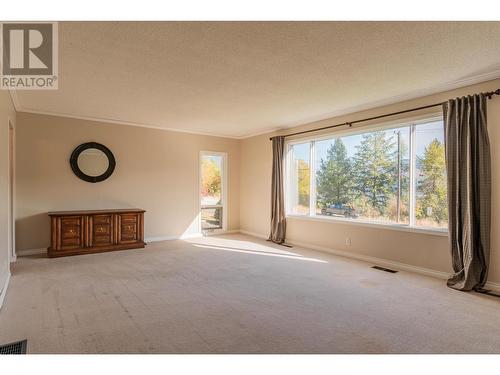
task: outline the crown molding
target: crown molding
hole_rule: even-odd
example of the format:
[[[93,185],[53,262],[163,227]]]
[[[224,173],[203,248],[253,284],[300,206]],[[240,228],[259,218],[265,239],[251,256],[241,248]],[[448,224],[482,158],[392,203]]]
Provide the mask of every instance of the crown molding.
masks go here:
[[[240,139],[240,140],[254,137],[267,134],[273,133],[278,131],[282,131],[293,128],[294,126],[298,126],[303,125],[308,123],[306,122],[302,123],[297,124],[299,125],[289,126],[284,126],[270,127],[254,132],[249,133],[245,133],[244,135],[237,136],[236,139]],[[329,118],[324,118],[327,119]]]
[[[94,122],[98,122],[106,124],[117,124],[122,125],[139,127],[173,132],[183,133],[187,134],[208,136],[220,138],[239,139],[239,137],[219,134],[215,133],[204,132],[185,130],[174,128],[170,128],[158,126],[158,125],[134,122],[105,118],[86,116],[74,115],[57,112],[34,110],[32,109],[22,108],[16,112],[23,113],[36,114],[43,115],[75,119],[89,121]]]
[[[15,110],[16,112],[20,112],[21,108],[21,107],[18,96],[17,95],[17,91],[12,89],[9,89],[8,91],[12,102]]]
[[[114,119],[69,114],[57,112],[43,111],[27,108],[23,108],[15,90],[9,90],[12,101],[17,112],[36,114],[76,119],[95,122],[115,124],[140,127],[182,133],[232,139],[240,140],[281,131],[299,126],[308,124],[358,112],[369,110],[407,101],[422,98],[431,95],[465,87],[490,81],[500,78],[500,70],[493,71],[460,79],[453,82],[444,83],[423,89],[417,90],[404,94],[341,109],[317,116],[307,118],[280,126],[261,129],[257,131],[234,136],[208,132],[193,131],[167,127],[163,127],[156,124],[151,124],[125,121]]]

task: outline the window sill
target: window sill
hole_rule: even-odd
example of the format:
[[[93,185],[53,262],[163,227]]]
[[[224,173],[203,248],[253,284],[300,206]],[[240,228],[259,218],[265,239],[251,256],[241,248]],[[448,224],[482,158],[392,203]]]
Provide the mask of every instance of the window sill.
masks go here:
[[[301,215],[293,214],[286,214],[287,219],[312,221],[327,222],[337,223],[347,225],[354,225],[373,228],[401,231],[426,234],[431,235],[448,237],[448,229],[440,229],[416,227],[403,224],[395,224],[371,222],[348,219],[343,218]]]

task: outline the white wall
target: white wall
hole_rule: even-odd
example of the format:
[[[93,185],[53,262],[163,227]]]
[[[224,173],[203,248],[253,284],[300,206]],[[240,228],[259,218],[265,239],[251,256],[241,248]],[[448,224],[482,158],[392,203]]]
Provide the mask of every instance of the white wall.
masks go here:
[[[0,307],[6,291],[6,285],[10,272],[9,251],[10,253],[9,242],[9,143],[9,119],[15,127],[16,114],[8,91],[4,90],[0,90]]]
[[[176,237],[197,233],[199,194],[199,151],[225,151],[228,156],[228,230],[239,230],[239,167],[240,141],[233,139],[204,136],[131,126],[24,113],[18,113],[16,132],[16,246],[19,251],[49,247],[50,233],[48,211],[115,208],[145,208],[145,240],[153,238]],[[92,141],[104,144],[112,151],[116,159],[116,167],[112,177],[102,182],[93,184],[81,180],[73,174],[68,161],[72,152],[79,144]]]
[[[444,273],[451,273],[451,262],[448,247],[448,238],[429,234],[405,232],[393,230],[380,226],[376,228],[330,221],[314,221],[296,218],[289,218],[288,222],[287,239],[292,242],[310,245],[319,248],[343,251],[357,257],[372,257]],[[240,229],[264,236],[269,234],[272,152],[270,134],[243,139],[241,151],[241,164]],[[492,230],[490,272],[489,281],[500,283],[500,233],[497,229],[500,216],[500,97],[496,97],[488,102],[488,114],[492,159]],[[492,90],[500,88],[500,79],[480,84],[392,105],[308,124],[274,134],[285,134],[378,115],[444,101],[450,98]],[[345,237],[350,237],[352,242],[350,246],[346,246]],[[368,129],[373,123],[362,126]]]

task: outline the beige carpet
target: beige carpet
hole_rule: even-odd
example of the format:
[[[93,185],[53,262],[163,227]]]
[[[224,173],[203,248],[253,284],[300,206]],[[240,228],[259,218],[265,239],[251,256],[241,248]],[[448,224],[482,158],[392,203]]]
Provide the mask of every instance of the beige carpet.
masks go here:
[[[458,292],[445,287],[444,281],[403,272],[391,274],[371,269],[370,264],[298,248],[287,249],[244,235],[228,235],[185,241],[172,241],[150,244],[146,249],[54,259],[37,256],[20,258],[13,268],[13,276],[0,317],[0,344],[27,337],[29,353],[491,353],[500,353],[500,299],[472,293]]]

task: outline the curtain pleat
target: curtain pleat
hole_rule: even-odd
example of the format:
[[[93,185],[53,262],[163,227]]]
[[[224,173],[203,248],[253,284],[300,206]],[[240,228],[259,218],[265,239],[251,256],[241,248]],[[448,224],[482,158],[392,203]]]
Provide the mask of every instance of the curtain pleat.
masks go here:
[[[272,167],[272,180],[271,203],[271,224],[269,240],[276,243],[281,244],[285,242],[286,232],[286,222],[284,200],[284,163],[283,159],[284,151],[284,137],[282,136],[272,137],[273,162]]]
[[[491,206],[491,171],[490,148],[487,127],[487,98],[482,94],[449,100],[444,106],[446,157],[448,196],[449,234],[452,263],[454,273],[447,282],[448,286],[460,290],[477,290],[482,288],[486,283],[488,272],[490,248]]]

